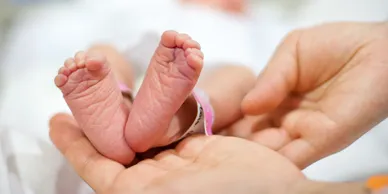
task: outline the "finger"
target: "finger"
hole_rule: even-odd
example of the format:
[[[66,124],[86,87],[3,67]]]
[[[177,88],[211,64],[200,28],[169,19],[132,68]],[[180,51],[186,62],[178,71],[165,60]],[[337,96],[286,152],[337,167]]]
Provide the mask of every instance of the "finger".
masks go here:
[[[222,137],[214,135],[212,136],[196,135],[194,135],[190,137],[185,139],[181,142],[179,143],[175,149],[177,155],[185,159],[193,161],[197,159],[209,145],[217,141],[221,141]]]
[[[217,133],[218,135],[231,136],[242,138],[248,138],[252,135],[253,131],[253,127],[256,121],[256,118],[251,116],[247,116],[235,122],[231,125],[221,131]]]
[[[271,118],[267,115],[262,115],[258,116],[246,116],[245,118],[238,121],[228,128],[224,134],[226,135],[243,138],[256,142],[273,150],[277,151],[291,141],[292,139],[286,130],[279,128],[275,127]]]
[[[81,131],[74,119],[70,116],[66,114],[58,114],[50,120],[50,137],[53,142],[73,167],[79,176],[84,180],[98,193],[107,190],[121,171],[125,170],[123,166],[104,157],[98,153]]]
[[[286,98],[296,85],[298,76],[297,71],[298,71],[297,56],[297,46],[300,33],[299,31],[289,34],[278,48],[265,70],[260,74],[255,87],[246,95],[242,103],[242,109],[247,114],[262,114],[275,108]]]
[[[224,65],[223,67],[214,69],[213,71],[206,72],[206,74],[201,74],[202,78],[197,86],[206,92],[206,93],[210,98],[211,104],[214,110],[215,114],[215,118],[213,128],[213,132],[217,133],[221,129],[236,122],[239,118],[240,120],[243,116],[241,109],[241,102],[249,90],[254,86],[256,77],[250,68],[239,66],[228,65]],[[243,127],[239,129],[247,129]]]
[[[277,151],[283,147],[288,143],[292,140],[291,139],[287,132],[285,130],[276,128],[269,128],[252,134],[249,139],[273,150]]]
[[[318,153],[311,144],[307,141],[303,139],[297,139],[288,144],[284,147],[279,150],[279,153],[283,155],[290,160],[301,169],[303,169],[307,167],[316,161],[322,158],[318,157],[316,153]]]
[[[157,162],[160,167],[166,170],[170,171],[179,169],[192,163],[192,161],[188,160],[186,160],[178,155],[176,151],[172,149],[161,152],[152,159]]]

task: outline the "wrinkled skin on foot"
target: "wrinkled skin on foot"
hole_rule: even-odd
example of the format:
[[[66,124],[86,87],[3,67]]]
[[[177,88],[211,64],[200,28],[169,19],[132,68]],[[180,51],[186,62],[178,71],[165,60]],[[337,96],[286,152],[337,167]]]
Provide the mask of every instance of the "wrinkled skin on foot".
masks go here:
[[[80,52],[73,58],[68,59],[58,73],[55,79],[55,83],[61,90],[68,105],[77,121],[86,135],[100,153],[123,164],[129,164],[134,157],[135,152],[144,152],[152,147],[166,145],[178,138],[176,134],[190,126],[189,122],[172,122],[174,116],[191,92],[195,85],[202,69],[203,57],[199,44],[187,35],[170,31],[163,34],[160,45],[150,63],[145,80],[130,110],[120,91],[117,81],[105,57],[96,53],[88,53]]]
[[[168,32],[163,35],[159,46],[156,50],[146,74],[146,76],[133,104],[132,111],[137,114],[130,114],[126,125],[125,136],[128,143],[131,147],[138,152],[143,152],[154,146],[156,141],[159,147],[171,143],[173,139],[180,138],[175,135],[179,132],[179,127],[169,126],[175,114],[190,94],[196,84],[202,69],[203,55],[200,49],[200,45],[189,37],[188,35],[182,34],[178,36],[175,32]],[[191,121],[181,127],[186,130],[194,120],[194,117]],[[196,112],[187,112],[184,114],[193,115]]]
[[[242,105],[245,113],[258,116],[247,117],[244,121],[235,124],[237,128],[251,131],[249,138],[280,152],[302,168],[307,166],[322,158],[340,150],[349,145],[388,116],[388,45],[388,23],[333,23],[296,31],[290,34],[282,43],[264,71],[260,76],[255,87],[245,98]]]

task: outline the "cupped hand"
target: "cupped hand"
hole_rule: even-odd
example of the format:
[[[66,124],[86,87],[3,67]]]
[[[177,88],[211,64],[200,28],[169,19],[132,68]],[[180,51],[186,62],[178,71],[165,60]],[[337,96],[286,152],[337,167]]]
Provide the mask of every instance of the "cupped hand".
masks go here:
[[[349,145],[388,116],[388,23],[332,23],[295,31],[289,34],[280,45],[266,68],[258,78],[256,86],[245,98],[242,104],[244,112],[250,115],[230,128],[233,132],[244,135],[279,152],[291,160],[301,168],[305,167],[322,158],[341,150]],[[245,134],[241,130],[251,130]]]
[[[220,193],[224,194],[233,193],[287,193],[299,181],[303,181],[304,177],[298,168],[281,155],[269,149],[252,142],[237,138],[216,136],[209,137],[201,136],[196,136],[189,138],[178,144],[177,148],[164,151],[152,158],[144,160],[130,167],[126,168],[118,163],[108,159],[99,154],[82,132],[72,117],[64,114],[59,114],[52,118],[50,125],[50,136],[53,142],[83,179],[99,194],[110,194],[133,193],[149,194],[192,193],[213,194]]]

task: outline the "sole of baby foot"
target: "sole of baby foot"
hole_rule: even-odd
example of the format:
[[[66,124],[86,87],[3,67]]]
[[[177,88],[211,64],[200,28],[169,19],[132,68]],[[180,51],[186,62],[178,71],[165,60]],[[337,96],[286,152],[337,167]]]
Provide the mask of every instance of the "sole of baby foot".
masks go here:
[[[200,49],[200,45],[186,34],[180,34],[174,31],[167,31],[162,35],[160,43],[152,58],[145,77],[133,104],[132,111],[137,113],[129,116],[125,133],[127,143],[137,152],[143,152],[155,146],[163,146],[171,143],[171,139],[182,130],[187,130],[191,123],[184,127],[180,126],[175,127],[170,126],[174,116],[191,93],[197,82],[203,66],[203,54]],[[186,113],[194,115],[191,122],[194,122],[195,113]]]
[[[87,137],[100,153],[107,157],[123,164],[127,164],[131,162],[134,157],[134,153],[127,144],[123,135],[123,131],[125,127],[126,121],[129,114],[129,109],[126,105],[116,80],[105,57],[101,54],[80,52],[73,58],[69,58],[60,69],[55,79],[56,86],[62,91],[64,98],[75,118]]]

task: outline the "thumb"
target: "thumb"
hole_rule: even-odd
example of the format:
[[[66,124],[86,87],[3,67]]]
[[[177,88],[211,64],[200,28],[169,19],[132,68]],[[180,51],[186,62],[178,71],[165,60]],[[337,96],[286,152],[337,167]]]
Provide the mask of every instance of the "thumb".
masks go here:
[[[288,95],[295,87],[297,82],[298,74],[297,46],[300,35],[300,31],[296,31],[289,34],[278,47],[274,55],[265,69],[259,76],[255,87],[247,94],[242,102],[242,109],[245,114],[261,114],[272,110],[278,106]]]

